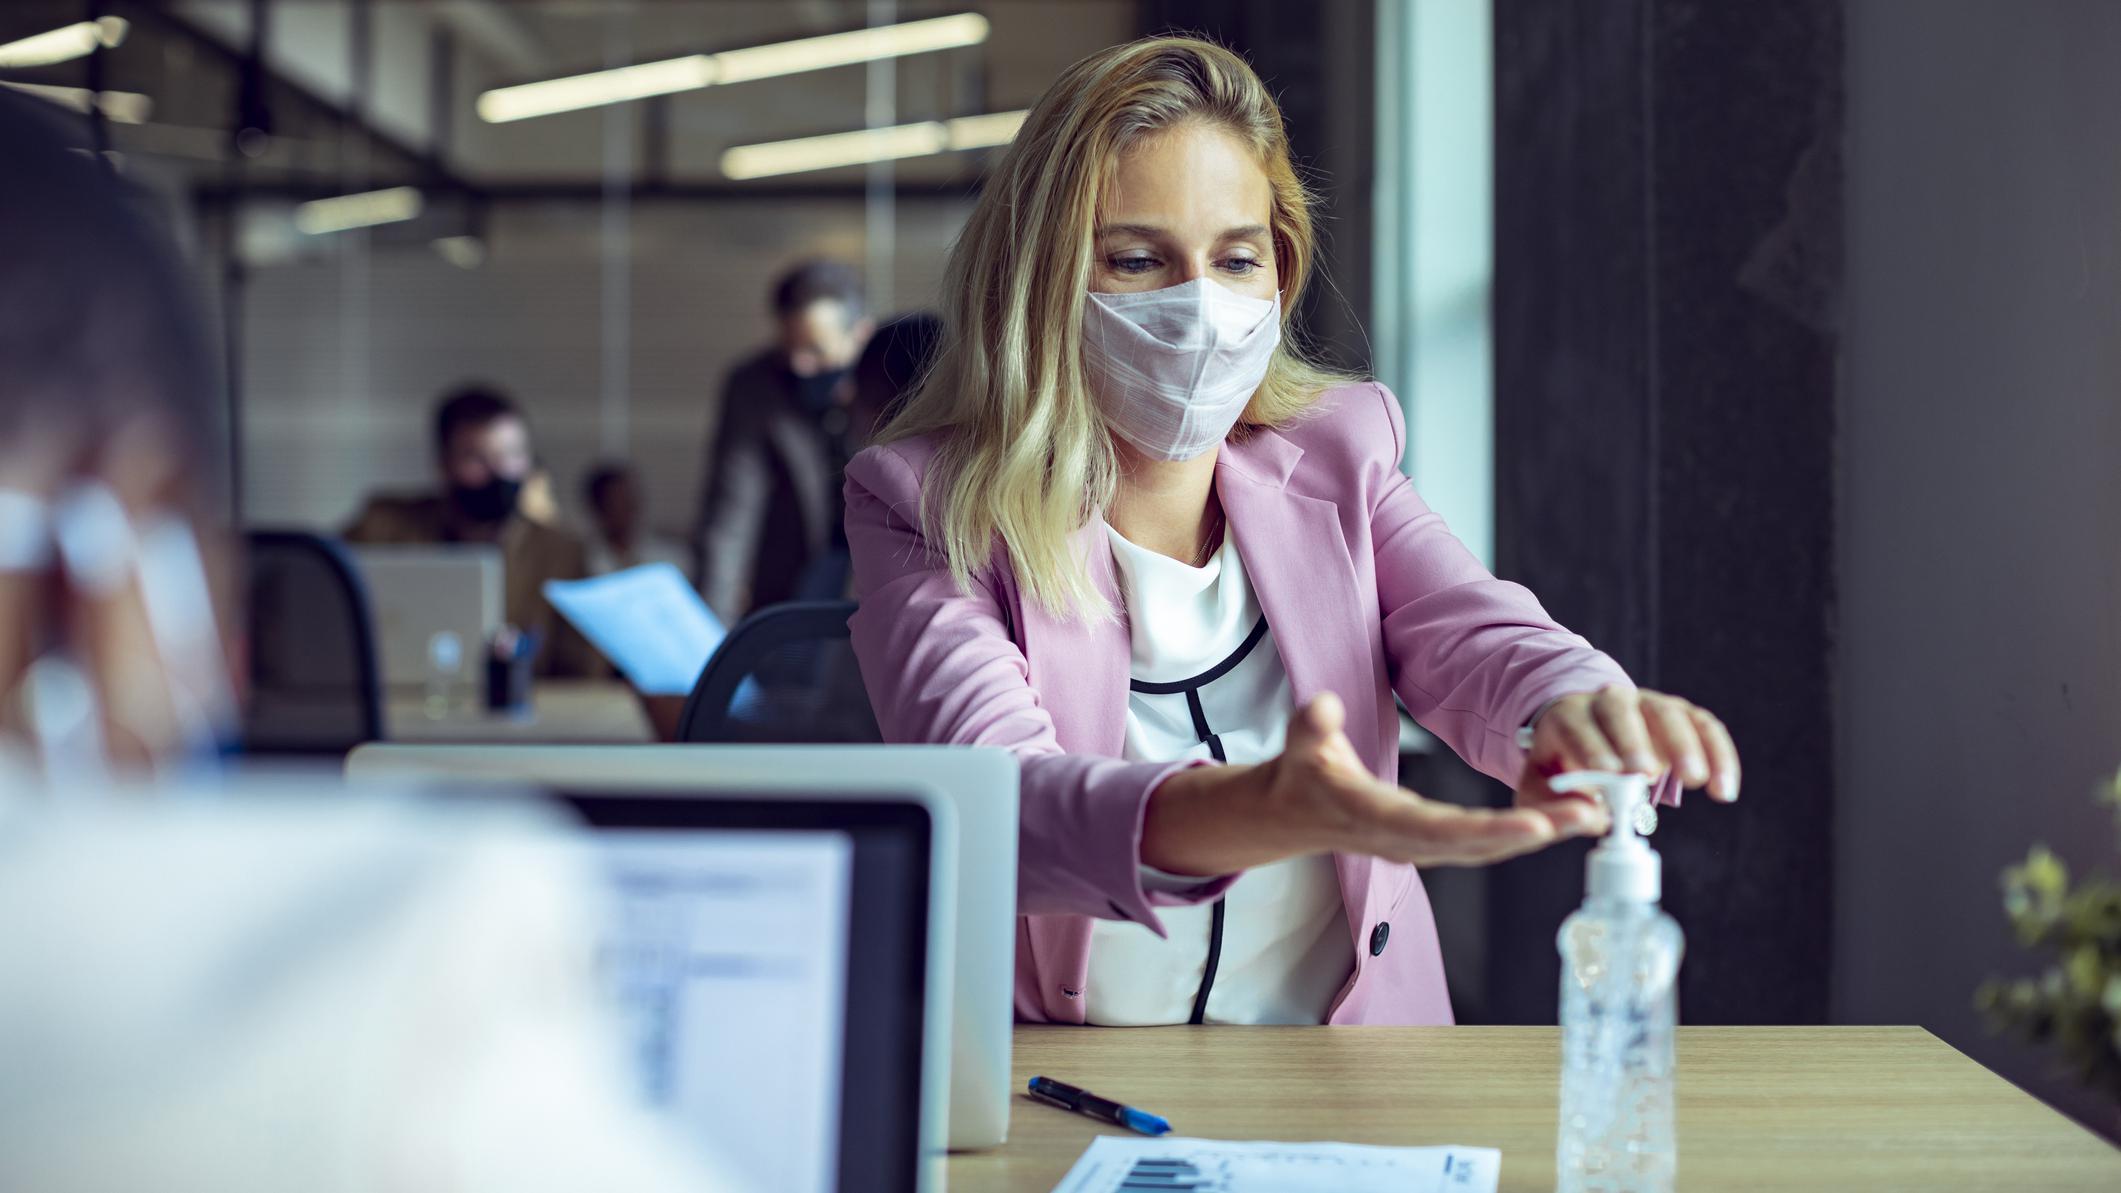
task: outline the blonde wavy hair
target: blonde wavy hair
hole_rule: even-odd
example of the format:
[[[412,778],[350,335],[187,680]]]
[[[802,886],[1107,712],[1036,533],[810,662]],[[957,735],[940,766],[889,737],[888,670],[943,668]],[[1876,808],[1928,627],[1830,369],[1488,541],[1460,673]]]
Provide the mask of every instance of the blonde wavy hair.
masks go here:
[[[1293,169],[1280,109],[1253,70],[1235,52],[1203,40],[1165,36],[1116,46],[1074,63],[1041,97],[989,178],[947,265],[943,347],[918,392],[879,438],[885,442],[930,435],[940,444],[922,499],[926,529],[962,589],[992,560],[997,535],[1005,546],[1021,590],[1042,607],[1065,616],[1106,617],[1112,610],[1070,548],[1071,536],[1110,503],[1119,476],[1111,438],[1080,366],[1081,309],[1093,275],[1097,213],[1122,154],[1145,138],[1182,125],[1201,122],[1229,131],[1255,152],[1272,188],[1271,232],[1283,306],[1284,337],[1234,433],[1286,424],[1340,378],[1304,358],[1288,325],[1317,253],[1308,194]]]

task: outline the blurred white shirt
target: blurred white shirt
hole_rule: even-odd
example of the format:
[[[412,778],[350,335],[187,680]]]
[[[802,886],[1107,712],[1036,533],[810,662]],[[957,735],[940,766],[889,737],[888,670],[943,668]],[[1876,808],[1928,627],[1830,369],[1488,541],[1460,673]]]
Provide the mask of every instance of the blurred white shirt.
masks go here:
[[[189,799],[34,795],[0,773],[0,1054],[0,1189],[61,1193],[278,1193],[294,1189],[433,1193],[613,1189],[655,1193],[736,1188],[711,1160],[638,1102],[594,968],[601,885],[543,815],[520,806],[444,807],[391,797],[350,798],[323,775],[270,792]]]
[[[648,563],[669,562],[692,580],[693,560],[692,553],[673,540],[652,534],[643,535],[629,550],[620,551],[600,534],[591,533],[586,550],[585,561],[589,575],[601,575]]]

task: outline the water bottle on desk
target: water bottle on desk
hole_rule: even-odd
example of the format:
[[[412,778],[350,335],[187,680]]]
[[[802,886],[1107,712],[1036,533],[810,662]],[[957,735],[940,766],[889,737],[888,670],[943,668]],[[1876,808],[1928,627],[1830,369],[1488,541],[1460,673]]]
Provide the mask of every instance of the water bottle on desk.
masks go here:
[[[1674,1129],[1674,1043],[1677,975],[1684,939],[1676,922],[1659,908],[1662,863],[1638,831],[1650,806],[1647,779],[1633,775],[1575,771],[1549,780],[1554,790],[1597,792],[1612,813],[1613,828],[1586,859],[1586,902],[1565,921],[1557,937],[1562,961],[1560,1016],[1563,1055],[1557,1152],[1558,1193],[1669,1193],[1674,1187],[1677,1162]]]
[[[434,632],[428,639],[424,710],[428,719],[444,719],[451,711],[453,686],[461,675],[464,664],[462,641],[456,633],[447,630]]]

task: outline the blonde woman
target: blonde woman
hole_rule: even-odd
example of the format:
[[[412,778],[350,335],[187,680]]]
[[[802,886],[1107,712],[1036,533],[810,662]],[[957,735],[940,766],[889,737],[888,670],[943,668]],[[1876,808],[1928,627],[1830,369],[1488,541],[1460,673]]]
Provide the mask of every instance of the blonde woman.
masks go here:
[[[1205,41],[1166,37],[1108,49],[1073,65],[1040,100],[988,183],[949,263],[946,344],[925,385],[883,437],[847,469],[847,524],[862,605],[850,625],[866,683],[887,741],[1005,745],[1021,759],[1022,814],[1017,1014],[1030,1021],[1124,1025],[1192,1022],[1434,1024],[1452,1020],[1435,930],[1417,866],[1485,864],[1607,827],[1601,809],[1549,790],[1543,777],[1582,766],[1669,774],[1667,799],[1683,784],[1735,799],[1740,777],[1733,743],[1715,717],[1679,698],[1636,690],[1616,663],[1552,621],[1528,591],[1490,576],[1428,511],[1398,468],[1405,430],[1394,398],[1377,384],[1332,375],[1303,360],[1287,332],[1316,248],[1277,106],[1242,59]],[[1397,787],[1396,693],[1419,721],[1474,765],[1517,789],[1511,810],[1465,809]]]

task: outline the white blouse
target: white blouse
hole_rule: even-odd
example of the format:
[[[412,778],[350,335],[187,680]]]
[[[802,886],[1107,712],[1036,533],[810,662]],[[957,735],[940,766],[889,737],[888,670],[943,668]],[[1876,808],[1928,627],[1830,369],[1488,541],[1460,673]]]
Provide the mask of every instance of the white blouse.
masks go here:
[[[1085,998],[1088,1023],[1115,1026],[1188,1023],[1320,1024],[1353,971],[1354,955],[1337,878],[1329,856],[1314,854],[1245,871],[1217,903],[1158,909],[1169,937],[1161,939],[1140,923],[1098,920],[1093,929]],[[1228,529],[1216,557],[1197,568],[1137,546],[1107,528],[1130,626],[1132,661],[1124,756],[1131,761],[1163,761],[1194,757],[1241,763],[1263,761],[1279,754],[1293,705],[1289,681]],[[1143,867],[1143,882],[1152,889],[1184,890],[1200,881]]]

